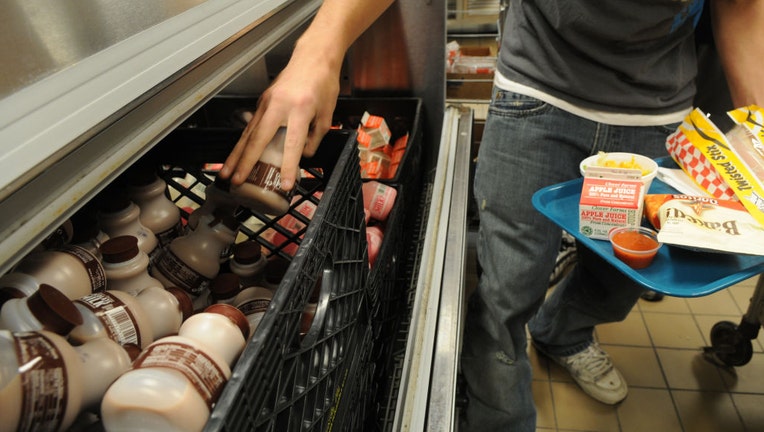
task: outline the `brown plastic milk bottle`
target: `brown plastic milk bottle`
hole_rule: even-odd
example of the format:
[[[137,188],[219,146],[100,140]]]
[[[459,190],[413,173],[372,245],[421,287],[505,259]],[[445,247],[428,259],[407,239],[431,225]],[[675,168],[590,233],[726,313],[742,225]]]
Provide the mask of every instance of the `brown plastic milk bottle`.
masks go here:
[[[103,266],[95,256],[83,248],[75,245],[67,245],[60,249],[30,253],[14,268],[13,272],[28,275],[36,282],[37,286],[44,283],[54,287],[73,300],[94,292],[102,291],[106,285],[106,275]],[[0,286],[10,286],[5,283],[0,283]],[[27,284],[30,279],[26,279]]]
[[[65,336],[76,326],[82,324],[83,319],[73,302],[57,289],[46,284],[42,284],[37,291],[28,297],[12,299],[6,302],[0,310],[0,328],[16,332],[46,330],[60,335]]]
[[[42,250],[56,249],[70,243],[72,239],[74,229],[73,224],[71,219],[67,219],[55,230],[41,241],[33,250],[37,251]]]
[[[126,350],[110,339],[98,339],[76,348],[71,346],[63,337],[51,332],[43,331],[14,333],[0,329],[0,405],[2,412],[0,419],[0,432],[13,431],[62,431],[68,429],[82,410],[96,406],[111,383],[130,368],[132,359]]]
[[[217,210],[225,214],[229,214],[233,215],[238,205],[236,201],[229,191],[230,183],[226,180],[216,177],[213,182],[205,187],[205,199],[201,206],[195,210],[189,215],[188,222],[189,229],[194,230],[199,225],[200,221],[205,221],[201,223],[207,223],[213,219],[213,213]]]
[[[220,273],[212,282],[210,287],[207,306],[220,303],[233,304],[233,300],[241,290],[240,277],[234,273]]]
[[[286,128],[280,128],[266,147],[244,183],[236,186],[231,185],[230,191],[239,204],[254,211],[270,215],[283,215],[288,211],[295,188],[285,191],[281,189],[281,176],[280,172],[282,163]],[[299,180],[299,172],[297,182]]]
[[[97,214],[98,221],[102,230],[111,238],[126,235],[131,235],[137,238],[139,248],[151,258],[160,250],[158,246],[159,244],[156,235],[149,229],[140,222],[140,208],[126,196],[119,194],[114,194],[104,201]]]
[[[244,348],[248,335],[248,324],[242,313],[232,305],[216,304],[189,318],[181,327],[178,335],[159,339],[142,352],[133,364],[133,368],[118,378],[104,395],[101,406],[101,413],[104,429],[108,431],[124,430],[189,431],[201,431],[208,420],[213,406],[231,375],[231,369]]]
[[[267,288],[274,292],[277,290],[290,265],[290,261],[278,255],[273,255],[268,258],[264,272],[262,286]]]
[[[267,288],[256,286],[252,286],[243,289],[233,300],[233,305],[243,312],[246,317],[249,324],[250,336],[253,335],[263,317],[267,311],[273,297],[273,292]]]
[[[216,217],[208,223],[200,224],[197,229],[175,239],[171,243],[160,255],[151,269],[150,274],[161,282],[166,287],[174,286],[186,290],[194,301],[208,289],[212,279],[219,273],[221,252],[233,244],[238,228],[238,221],[231,215],[221,214],[216,210]]]
[[[247,240],[233,245],[233,256],[229,265],[231,271],[240,277],[241,286],[245,288],[259,284],[262,279],[267,260],[263,254],[259,242],[252,240]]]
[[[102,256],[103,265],[107,278],[107,289],[122,291],[135,296],[147,287],[165,287],[160,281],[150,275],[148,270],[149,258],[138,246],[138,241],[136,237],[129,235],[110,238],[100,248]]]
[[[83,324],[74,328],[69,335],[69,341],[76,346],[101,337],[112,339],[122,345],[133,345],[143,349],[158,338],[176,334],[183,320],[192,314],[191,302],[186,293],[178,288],[165,289],[158,287],[148,287],[135,296],[119,291],[109,290],[89,295],[75,301],[75,305],[83,317]]]
[[[140,208],[140,222],[155,234],[159,243],[159,248],[167,245],[175,238],[183,233],[180,210],[167,196],[167,183],[159,177],[154,170],[144,169],[138,169],[130,173],[128,191],[130,199]]]

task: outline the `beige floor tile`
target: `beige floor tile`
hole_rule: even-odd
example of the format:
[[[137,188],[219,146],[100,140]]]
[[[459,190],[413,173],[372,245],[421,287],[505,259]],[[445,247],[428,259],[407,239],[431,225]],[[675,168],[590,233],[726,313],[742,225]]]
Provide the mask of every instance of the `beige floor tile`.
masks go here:
[[[651,338],[655,347],[688,348],[694,349],[702,347],[705,343],[702,335],[692,315],[642,312]]]
[[[663,372],[666,376],[669,388],[673,389],[690,390],[725,391],[726,387],[724,382],[717,367],[703,359],[701,350],[661,349],[656,349]]]
[[[548,381],[534,381],[532,384],[533,395],[537,412],[537,427],[544,428],[556,428],[554,400],[552,396],[551,386]]]
[[[568,383],[552,382],[552,389],[555,405],[557,425],[560,430],[577,430],[592,431],[615,432],[619,431],[619,426],[616,407],[606,405],[596,401],[585,394],[576,384]]]
[[[764,406],[764,395],[760,394],[733,394],[732,397],[737,410],[741,417],[746,431],[760,431],[764,430]]]
[[[665,296],[661,301],[652,302],[640,299],[638,302],[638,307],[643,312],[657,312],[680,313],[685,313],[689,314],[691,312],[687,303],[687,299],[678,297]]]
[[[549,366],[550,360],[542,355],[530,344],[527,351],[532,369],[533,376],[533,380],[549,381],[550,377]]]
[[[731,392],[736,393],[755,393],[764,394],[764,364],[764,354],[754,354],[749,363],[745,365],[737,367],[730,373],[721,373],[722,377]]]
[[[706,392],[677,390],[672,392],[684,430],[694,432],[725,432],[744,431],[743,426],[730,397],[729,393],[715,392]]]
[[[564,368],[553,361],[549,361],[549,380],[555,382],[560,382],[573,383],[574,381],[571,376],[569,372]]]
[[[651,346],[652,344],[643,319],[641,313],[635,309],[621,322],[605,324],[596,327],[596,333],[598,341],[602,344],[631,345],[636,346]]]
[[[602,347],[611,357],[615,365],[619,369],[630,388],[637,387],[664,388],[668,388],[662,374],[659,363],[654,350],[650,347],[628,347],[620,346],[602,345]]]
[[[752,297],[755,290],[755,283],[748,283],[744,282],[730,287],[725,291],[728,291],[736,303],[738,307],[742,311],[746,311],[749,306]]]
[[[676,410],[668,390],[631,388],[628,397],[618,406],[618,414],[622,432],[683,432]]]
[[[709,295],[700,297],[687,299],[687,303],[692,313],[697,314],[726,315],[739,315],[744,311],[739,308],[734,298],[728,290],[722,290]]]

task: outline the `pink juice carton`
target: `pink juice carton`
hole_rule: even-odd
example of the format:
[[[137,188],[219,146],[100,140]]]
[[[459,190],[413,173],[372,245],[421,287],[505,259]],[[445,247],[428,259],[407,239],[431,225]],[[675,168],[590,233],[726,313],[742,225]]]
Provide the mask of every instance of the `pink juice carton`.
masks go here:
[[[607,240],[609,231],[616,227],[636,227],[640,225],[643,213],[643,205],[645,190],[640,170],[632,169],[593,167],[589,167],[585,174],[579,205],[579,231],[590,238]]]

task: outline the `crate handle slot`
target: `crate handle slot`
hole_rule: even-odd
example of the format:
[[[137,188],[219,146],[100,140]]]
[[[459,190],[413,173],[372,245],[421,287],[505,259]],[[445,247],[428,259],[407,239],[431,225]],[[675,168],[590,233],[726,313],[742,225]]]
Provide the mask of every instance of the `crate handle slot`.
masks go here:
[[[334,290],[335,278],[335,274],[333,266],[333,260],[331,255],[327,254],[324,260],[322,274],[320,282],[320,291],[315,313],[309,329],[302,339],[300,347],[305,348],[313,346],[317,341],[327,319],[329,302],[331,294]]]

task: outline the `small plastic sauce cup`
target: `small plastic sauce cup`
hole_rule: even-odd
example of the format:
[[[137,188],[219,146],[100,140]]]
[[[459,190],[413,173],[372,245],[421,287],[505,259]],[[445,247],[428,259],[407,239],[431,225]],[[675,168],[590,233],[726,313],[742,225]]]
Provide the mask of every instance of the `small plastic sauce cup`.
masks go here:
[[[642,269],[647,267],[651,264],[661,245],[657,238],[657,234],[654,230],[643,227],[621,227],[612,229],[609,233],[609,238],[612,245],[615,256],[634,269]]]

